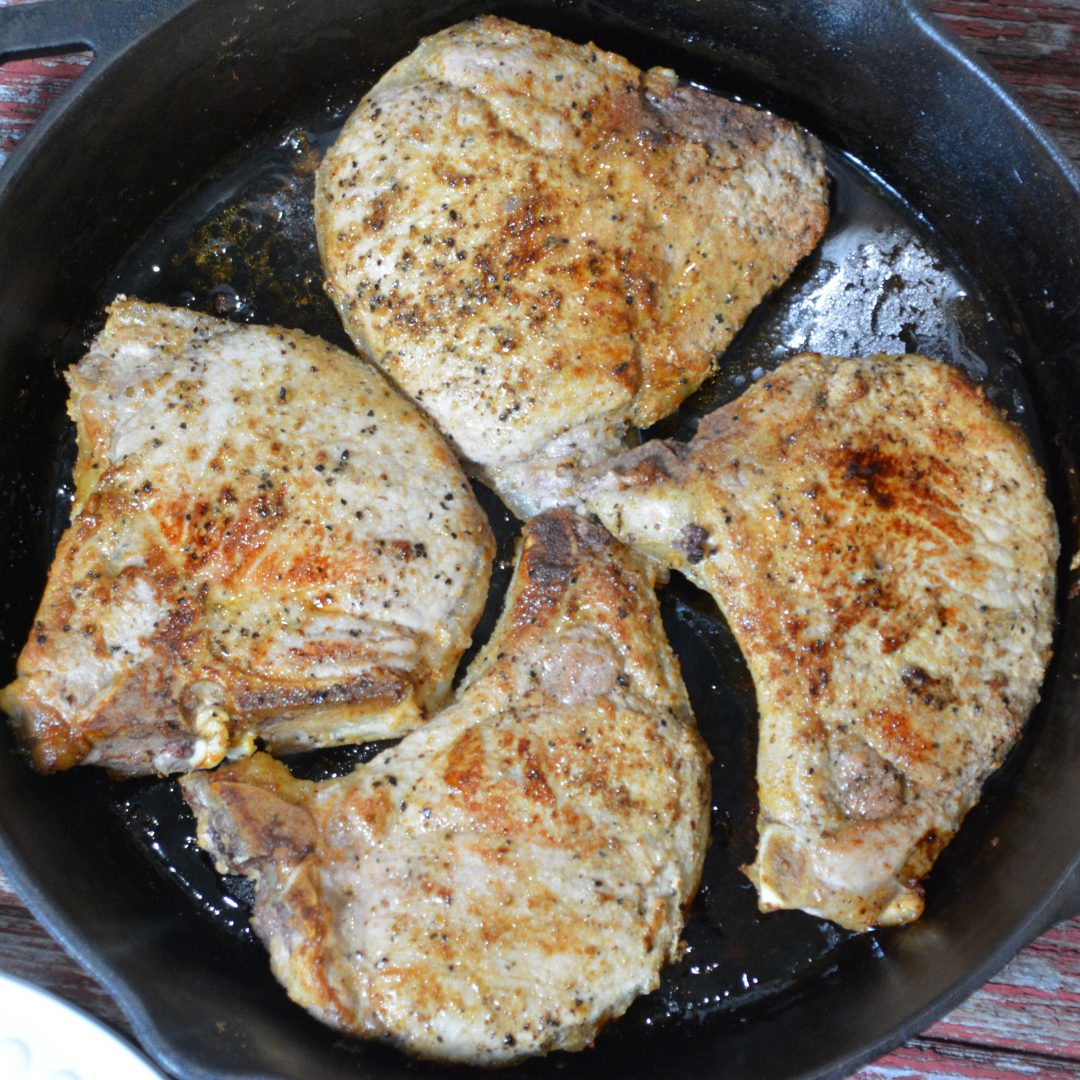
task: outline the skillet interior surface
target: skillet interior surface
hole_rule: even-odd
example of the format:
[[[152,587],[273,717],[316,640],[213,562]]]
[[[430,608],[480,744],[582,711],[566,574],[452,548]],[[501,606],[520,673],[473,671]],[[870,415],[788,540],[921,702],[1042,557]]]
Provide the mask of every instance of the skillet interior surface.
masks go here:
[[[122,112],[96,133],[65,125],[21,159],[21,184],[40,183],[62,137],[82,139],[90,182],[73,207],[55,177],[36,225],[63,245],[56,251],[35,234],[35,265],[16,246],[33,215],[0,229],[0,274],[19,268],[24,277],[0,299],[0,381],[12,454],[3,464],[9,501],[1,643],[9,669],[26,632],[67,507],[73,446],[58,373],[78,356],[116,292],[214,311],[236,319],[296,326],[346,344],[334,311],[322,293],[309,209],[314,163],[366,86],[422,34],[482,10],[492,10],[621,52],[640,65],[668,64],[691,81],[759,103],[807,124],[831,144],[832,221],[824,244],[762,308],[726,354],[720,372],[660,433],[686,437],[697,419],[794,351],[924,351],[965,367],[1032,437],[1046,464],[1071,552],[1071,420],[1065,386],[1075,386],[1077,358],[1066,331],[1076,312],[1056,312],[1054,301],[1072,269],[1061,241],[1080,230],[1069,190],[1057,193],[1070,218],[1030,223],[1033,234],[1013,250],[1015,192],[990,188],[980,210],[947,169],[960,159],[953,143],[936,150],[937,184],[924,131],[904,133],[878,90],[875,116],[853,83],[850,102],[836,97],[837,82],[861,76],[869,90],[881,76],[855,46],[890,28],[865,12],[856,26],[807,3],[787,22],[752,4],[708,4],[708,35],[694,27],[698,7],[551,5],[310,5],[280,4],[274,20],[219,1],[210,29],[203,4],[180,5],[177,16],[98,78],[96,109],[113,93]],[[1076,640],[1064,626],[1043,707],[928,882],[928,914],[913,928],[854,937],[798,912],[761,916],[739,866],[753,857],[755,713],[749,675],[712,602],[676,579],[663,594],[666,626],[678,651],[703,734],[715,755],[713,837],[702,889],[686,927],[687,956],[583,1057],[558,1056],[517,1069],[531,1075],[585,1067],[646,1076],[678,1055],[686,1075],[799,1076],[839,1074],[916,1027],[983,978],[1040,926],[1080,844],[1063,769],[1078,756],[1071,724]],[[218,880],[194,846],[191,823],[171,781],[114,784],[91,770],[44,780],[30,774],[4,733],[0,814],[11,873],[59,934],[116,991],[148,1046],[176,1075],[387,1076],[426,1071],[391,1051],[338,1038],[284,1000],[247,928],[244,890]],[[501,539],[496,587],[477,641],[489,630],[507,574],[516,527],[491,496],[480,493]],[[308,776],[338,773],[378,750],[377,746],[307,756],[292,764]],[[916,46],[932,55],[901,6],[884,5]],[[799,63],[828,72],[822,60],[849,70],[800,86]],[[140,104],[119,104],[124,86],[139,86]],[[880,145],[875,130],[910,142],[905,148]],[[977,212],[987,224],[973,236],[965,226]],[[1040,279],[1024,277],[1031,260],[1040,261]],[[30,198],[14,184],[0,198]]]

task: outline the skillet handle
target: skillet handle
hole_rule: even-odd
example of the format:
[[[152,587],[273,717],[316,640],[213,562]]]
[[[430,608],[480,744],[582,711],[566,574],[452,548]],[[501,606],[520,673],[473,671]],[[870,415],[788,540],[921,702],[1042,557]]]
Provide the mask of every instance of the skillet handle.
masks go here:
[[[96,61],[121,51],[164,15],[180,6],[176,0],[38,0],[33,3],[10,4],[0,8],[0,61],[48,54],[72,48],[86,48],[94,53]]]

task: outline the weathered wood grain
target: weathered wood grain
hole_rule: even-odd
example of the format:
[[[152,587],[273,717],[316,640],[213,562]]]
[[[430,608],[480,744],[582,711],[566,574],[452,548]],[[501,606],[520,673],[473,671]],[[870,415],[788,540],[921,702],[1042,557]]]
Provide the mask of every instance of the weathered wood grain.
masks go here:
[[[931,1029],[927,1036],[940,1041],[957,1041],[996,1046],[1080,1062],[1080,919],[1060,925],[1019,954],[1000,976]]]
[[[1074,161],[1080,161],[1080,5],[1073,0],[1044,0],[1022,4],[1012,0],[932,0],[927,4],[947,28],[967,43],[969,49],[989,65],[1030,111],[1050,132]]]
[[[1050,1079],[1080,1076],[1080,917],[1059,925],[1024,950],[995,978],[919,1038],[854,1075],[860,1080],[945,1080],[949,1078],[1009,1080],[1036,1077]]]
[[[92,53],[82,51],[48,58],[14,60],[0,66],[0,166],[25,134],[53,100],[63,92],[92,59]],[[29,0],[0,0],[0,7],[28,2]]]
[[[27,132],[52,101],[66,89],[91,59],[91,54],[86,52],[41,59],[11,61],[0,70],[0,165],[5,160],[21,137]]]
[[[918,1038],[911,1041],[899,1050],[855,1074],[852,1080],[1076,1080],[1078,1068],[1076,1061],[1060,1060],[1036,1054],[1012,1054],[999,1048],[941,1042],[926,1038]]]
[[[1060,924],[1024,950],[989,983],[923,1035],[853,1075],[852,1080],[1059,1080],[1080,1077],[1080,916]],[[971,51],[994,70],[1019,100],[1055,136],[1066,153],[1080,165],[1080,0],[928,0],[927,6]],[[111,997],[47,936],[0,873],[0,970],[28,979],[74,1003],[125,1033],[131,1032]],[[88,53],[16,62],[0,65],[0,165],[50,102],[60,94],[86,65]],[[25,0],[0,0],[2,5]]]

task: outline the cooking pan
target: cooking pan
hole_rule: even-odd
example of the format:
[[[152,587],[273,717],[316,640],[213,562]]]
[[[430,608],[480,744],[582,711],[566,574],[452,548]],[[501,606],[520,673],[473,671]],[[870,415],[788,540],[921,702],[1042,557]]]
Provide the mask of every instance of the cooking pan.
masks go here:
[[[687,925],[688,955],[588,1052],[529,1063],[514,1071],[533,1078],[586,1072],[624,1077],[663,1075],[758,1078],[841,1076],[925,1027],[990,977],[1024,944],[1080,905],[1080,801],[1073,796],[1080,761],[1080,604],[1068,576],[1080,497],[1080,307],[1076,295],[1080,186],[1067,161],[1005,93],[909,0],[521,0],[83,0],[0,8],[0,59],[84,45],[96,55],[90,68],[24,140],[0,175],[0,574],[0,677],[6,682],[31,621],[66,510],[73,448],[61,375],[101,324],[101,307],[119,290],[244,318],[286,323],[344,341],[321,290],[307,204],[312,164],[363,90],[422,35],[487,10],[620,51],[642,66],[665,63],[690,80],[795,118],[828,142],[833,183],[831,238],[746,326],[714,381],[662,432],[685,435],[702,411],[730,396],[792,348],[923,348],[968,368],[1036,441],[1059,518],[1064,546],[1055,657],[1029,729],[928,879],[926,915],[911,927],[852,937],[799,912],[760,916],[737,866],[753,852],[753,692],[736,649],[710,603],[676,580],[664,593],[665,618],[686,672],[701,727],[716,756],[713,842],[704,884]],[[373,1078],[452,1074],[331,1033],[288,1002],[246,926],[246,897],[234,882],[219,882],[193,846],[190,823],[170,781],[111,782],[91,768],[44,779],[30,770],[0,729],[0,862],[38,918],[116,997],[148,1053],[176,1077]],[[292,762],[306,776],[340,773],[374,748],[340,750]],[[483,494],[500,536],[502,584],[516,526]]]

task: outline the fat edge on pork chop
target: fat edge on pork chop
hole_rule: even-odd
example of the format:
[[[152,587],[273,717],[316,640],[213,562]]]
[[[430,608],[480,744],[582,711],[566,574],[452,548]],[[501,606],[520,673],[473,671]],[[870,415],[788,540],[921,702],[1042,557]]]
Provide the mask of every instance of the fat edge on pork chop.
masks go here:
[[[306,334],[277,328],[236,325],[181,309],[120,299],[85,357],[67,373],[78,442],[72,523],[62,536],[14,682],[0,692],[0,703],[37,769],[46,773],[82,763],[101,765],[122,776],[211,767],[226,757],[252,752],[256,737],[272,749],[289,750],[398,735],[421,722],[423,709],[441,704],[485,600],[494,539],[456,459],[432,424],[367,363]]]
[[[665,638],[653,589],[655,569],[595,525],[560,509],[528,522],[503,616],[450,706],[401,742],[341,779],[316,783],[298,780],[265,754],[180,781],[197,818],[199,839],[222,873],[243,874],[255,881],[254,927],[268,947],[274,972],[295,1000],[331,1026],[439,1061],[492,1065],[589,1045],[600,1028],[657,985],[662,966],[677,956],[684,915],[700,879],[709,825],[709,755],[698,735],[673,652]]]

